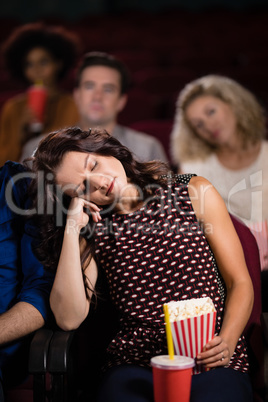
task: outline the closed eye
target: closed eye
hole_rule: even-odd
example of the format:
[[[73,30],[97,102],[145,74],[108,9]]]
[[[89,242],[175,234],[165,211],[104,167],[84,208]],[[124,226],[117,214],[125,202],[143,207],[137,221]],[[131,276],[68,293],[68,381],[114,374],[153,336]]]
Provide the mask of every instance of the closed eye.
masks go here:
[[[96,160],[93,164],[92,169],[91,167],[91,171],[92,171],[97,167],[98,163]]]

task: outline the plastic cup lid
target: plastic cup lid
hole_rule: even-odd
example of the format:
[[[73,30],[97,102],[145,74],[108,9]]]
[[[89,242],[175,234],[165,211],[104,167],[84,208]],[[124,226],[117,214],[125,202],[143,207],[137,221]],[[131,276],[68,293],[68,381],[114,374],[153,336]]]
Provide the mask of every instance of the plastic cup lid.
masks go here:
[[[193,358],[185,356],[174,355],[174,359],[170,359],[168,355],[161,355],[151,358],[151,365],[154,367],[170,370],[179,369],[186,369],[191,368],[195,366],[195,362]]]

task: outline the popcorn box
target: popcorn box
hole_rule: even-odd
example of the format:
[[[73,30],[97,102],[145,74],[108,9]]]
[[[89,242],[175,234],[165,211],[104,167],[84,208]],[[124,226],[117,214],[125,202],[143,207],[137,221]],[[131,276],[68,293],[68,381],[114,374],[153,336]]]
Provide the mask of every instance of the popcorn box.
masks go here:
[[[197,354],[202,351],[204,345],[213,338],[215,331],[216,310],[210,298],[201,298],[199,299],[191,299],[178,302],[173,302],[167,303],[169,312],[172,335],[175,353],[181,355],[196,358]],[[198,373],[208,370],[201,365],[196,365],[193,370],[194,373]]]

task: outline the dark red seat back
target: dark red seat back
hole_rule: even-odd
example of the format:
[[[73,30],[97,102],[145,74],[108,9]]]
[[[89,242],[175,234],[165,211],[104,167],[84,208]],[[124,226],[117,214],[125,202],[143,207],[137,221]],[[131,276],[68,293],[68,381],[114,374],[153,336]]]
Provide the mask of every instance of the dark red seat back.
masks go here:
[[[232,220],[242,245],[248,270],[253,284],[254,292],[254,303],[251,315],[244,331],[249,347],[249,352],[251,372],[250,373],[252,381],[254,393],[254,402],[260,401],[262,400],[261,396],[264,388],[264,351],[261,324],[262,303],[261,302],[261,272],[259,254],[257,243],[255,237],[247,226],[237,218],[231,215]]]

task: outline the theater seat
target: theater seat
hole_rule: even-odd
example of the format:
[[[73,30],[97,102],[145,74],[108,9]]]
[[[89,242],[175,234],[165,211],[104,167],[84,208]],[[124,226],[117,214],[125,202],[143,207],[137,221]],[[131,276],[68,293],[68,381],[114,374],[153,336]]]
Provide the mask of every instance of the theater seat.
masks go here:
[[[51,339],[52,339],[53,331],[49,329],[42,328],[35,333],[31,341],[28,359],[28,370],[29,372],[25,379],[19,384],[13,384],[12,371],[10,373],[9,385],[5,393],[5,402],[50,402],[50,377],[47,368],[47,363],[49,347]],[[13,363],[13,372],[15,369],[15,363]]]
[[[163,145],[169,160],[171,160],[170,157],[170,134],[172,129],[173,121],[168,119],[149,119],[147,120],[136,121],[136,122],[130,124],[130,127],[134,129],[135,130],[143,132],[151,135],[157,138],[162,144]]]
[[[264,370],[264,354],[265,348],[263,342],[263,329],[261,325],[262,308],[261,287],[261,270],[258,245],[254,236],[248,227],[241,221],[237,218],[231,215],[233,223],[241,242],[250,276],[253,284],[254,292],[254,303],[251,315],[244,331],[249,348],[249,353],[251,369],[251,374],[250,372],[254,393],[254,402],[261,401],[263,400],[265,375]]]

